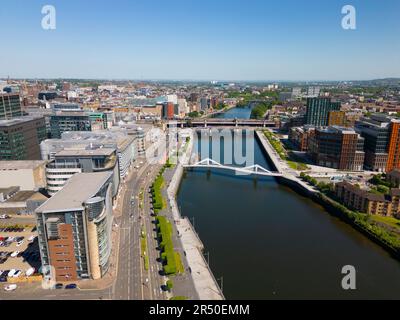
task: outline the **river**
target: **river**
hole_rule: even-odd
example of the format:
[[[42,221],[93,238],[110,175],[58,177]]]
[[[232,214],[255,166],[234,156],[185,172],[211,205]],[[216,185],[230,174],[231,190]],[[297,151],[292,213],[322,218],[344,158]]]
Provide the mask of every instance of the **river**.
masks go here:
[[[210,266],[216,278],[223,277],[223,288],[226,299],[398,299],[400,295],[400,263],[380,247],[352,228],[338,219],[330,215],[320,206],[279,183],[273,178],[258,178],[238,176],[228,171],[198,169],[185,172],[177,198],[182,214],[194,220],[196,229],[205,246],[205,251],[209,252]],[[356,270],[356,290],[344,290],[340,284],[344,276],[341,272],[344,265],[353,265]],[[266,168],[270,168],[258,142],[251,137],[247,137],[254,146],[254,162]],[[198,138],[196,142],[210,143],[209,137]],[[224,148],[222,143],[220,149],[223,154]],[[194,151],[200,152],[200,147]],[[217,160],[224,162],[223,158]],[[211,155],[214,159],[216,154]]]
[[[240,108],[236,107],[236,108],[229,109],[229,110],[225,112],[219,113],[213,116],[215,118],[236,119],[234,118],[243,119],[249,119],[251,114],[251,108],[249,107],[244,107]]]

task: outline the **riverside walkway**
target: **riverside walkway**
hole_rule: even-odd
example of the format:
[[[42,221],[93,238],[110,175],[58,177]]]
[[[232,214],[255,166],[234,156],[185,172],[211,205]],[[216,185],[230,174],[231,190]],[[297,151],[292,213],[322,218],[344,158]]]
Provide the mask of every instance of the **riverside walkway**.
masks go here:
[[[269,156],[269,157],[277,171],[282,174],[282,178],[293,181],[294,182],[307,191],[311,193],[315,193],[319,192],[316,189],[309,185],[298,177],[298,173],[294,170],[289,167],[286,161],[282,160],[279,155],[271,145],[268,140],[265,136],[262,131],[256,131],[256,135],[257,135],[262,146]]]
[[[223,300],[225,299],[221,289],[219,287],[216,280],[205,259],[203,253],[204,246],[193,227],[188,218],[182,218],[176,202],[176,196],[184,170],[184,164],[188,164],[193,147],[193,135],[189,142],[189,146],[176,166],[174,173],[171,179],[167,181],[168,186],[167,190],[168,204],[169,209],[171,210],[175,225],[178,232],[178,236],[186,256],[186,259],[190,269],[190,273],[197,293],[200,300]]]

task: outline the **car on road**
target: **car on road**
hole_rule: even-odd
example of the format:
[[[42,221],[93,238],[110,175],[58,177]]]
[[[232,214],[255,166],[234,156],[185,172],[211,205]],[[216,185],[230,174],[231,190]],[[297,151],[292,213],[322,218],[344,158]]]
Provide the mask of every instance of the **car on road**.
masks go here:
[[[63,287],[64,287],[62,283],[59,283],[55,284],[54,288],[57,289],[63,289]]]
[[[75,284],[69,284],[65,286],[65,289],[76,289],[77,287],[77,285]]]
[[[17,285],[15,284],[10,284],[12,285],[8,285],[4,287],[4,290],[7,291],[13,291],[17,289]]]
[[[5,214],[1,215],[0,214],[0,219],[10,219],[10,216]]]

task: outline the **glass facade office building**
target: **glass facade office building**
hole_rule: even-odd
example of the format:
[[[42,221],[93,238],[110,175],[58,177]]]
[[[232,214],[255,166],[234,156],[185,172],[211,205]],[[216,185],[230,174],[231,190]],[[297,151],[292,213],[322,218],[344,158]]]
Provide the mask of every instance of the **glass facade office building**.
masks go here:
[[[8,94],[1,94],[0,92],[0,120],[5,119],[11,119],[13,118],[22,116],[22,113],[19,94],[12,93]]]
[[[306,120],[305,124],[317,126],[328,126],[329,114],[332,111],[339,111],[341,107],[340,102],[332,102],[330,98],[308,98],[307,101]]]

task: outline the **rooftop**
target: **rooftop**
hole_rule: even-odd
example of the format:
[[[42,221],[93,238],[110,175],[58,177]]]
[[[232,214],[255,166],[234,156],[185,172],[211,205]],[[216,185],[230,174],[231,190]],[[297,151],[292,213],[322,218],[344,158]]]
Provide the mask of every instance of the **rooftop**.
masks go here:
[[[84,202],[95,196],[99,190],[112,175],[112,172],[99,172],[97,173],[78,173],[72,176],[63,188],[36,210],[36,212],[46,213],[53,212],[64,212],[74,210],[84,210],[83,206]]]
[[[330,127],[325,127],[317,128],[317,131],[329,133],[333,133],[350,134],[354,134],[356,133],[354,129],[340,126],[328,126]]]
[[[3,170],[10,170],[29,169],[34,169],[40,166],[45,165],[46,161],[38,160],[30,160],[32,161],[26,160],[22,160],[18,161],[0,161],[0,171]]]
[[[22,202],[24,202],[31,198],[32,196],[36,194],[36,192],[34,191],[18,191],[14,196],[7,200],[7,203]]]
[[[59,151],[56,155],[56,157],[80,156],[111,156],[115,151],[115,149],[111,148],[98,148],[96,149],[65,149],[61,151]]]
[[[24,116],[20,117],[17,117],[12,119],[6,120],[0,120],[0,127],[8,127],[24,123],[30,121],[38,120],[43,119],[44,121],[44,118],[40,116]]]

